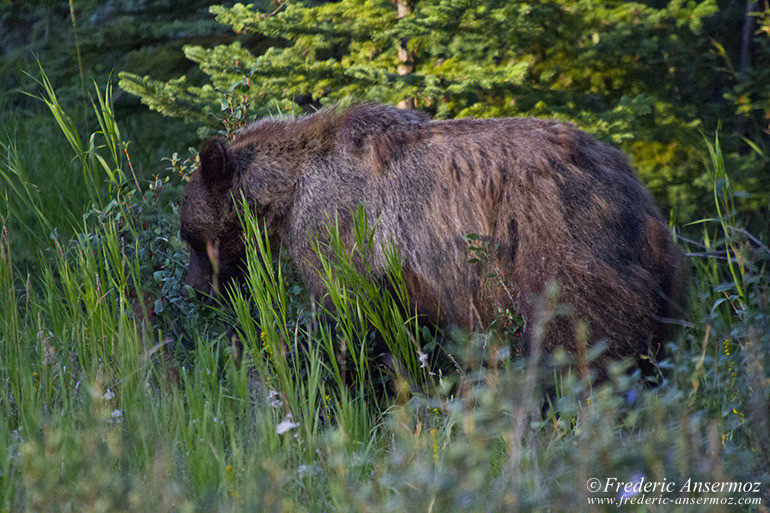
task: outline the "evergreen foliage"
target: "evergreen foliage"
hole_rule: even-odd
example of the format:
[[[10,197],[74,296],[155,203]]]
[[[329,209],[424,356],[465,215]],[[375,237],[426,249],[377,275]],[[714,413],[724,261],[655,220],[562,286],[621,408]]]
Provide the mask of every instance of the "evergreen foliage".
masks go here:
[[[662,202],[677,208],[682,218],[690,218],[708,196],[708,180],[701,178],[704,159],[699,130],[713,130],[722,117],[732,117],[732,99],[736,97],[744,133],[759,146],[767,145],[768,135],[761,132],[761,117],[767,110],[767,92],[759,72],[730,73],[722,61],[736,53],[714,42],[715,21],[740,23],[744,17],[713,1],[644,2],[567,0],[552,2],[422,0],[409,5],[409,13],[399,19],[397,3],[387,0],[343,0],[336,2],[285,2],[262,11],[253,5],[211,6],[217,20],[240,34],[253,34],[273,39],[277,44],[257,55],[238,42],[213,47],[187,46],[184,52],[210,79],[203,87],[189,85],[184,77],[165,82],[128,73],[121,74],[120,87],[141,97],[148,106],[167,115],[205,123],[211,129],[220,129],[246,116],[251,119],[274,114],[299,113],[332,104],[371,100],[403,105],[406,101],[440,118],[522,116],[561,117],[628,151],[645,181]],[[763,203],[767,180],[755,160],[743,161],[746,178],[740,182]],[[755,69],[768,63],[767,39],[758,34]],[[398,72],[405,56],[398,53],[402,44],[410,51],[410,73]],[[727,140],[726,146],[750,155],[751,147]],[[727,100],[713,100],[719,93],[728,91]]]

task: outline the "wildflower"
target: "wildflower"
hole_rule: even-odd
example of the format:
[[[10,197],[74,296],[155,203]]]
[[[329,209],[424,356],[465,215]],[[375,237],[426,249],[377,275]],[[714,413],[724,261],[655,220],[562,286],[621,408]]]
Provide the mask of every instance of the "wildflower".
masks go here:
[[[276,431],[279,434],[287,433],[286,432],[299,426],[299,424],[293,421],[293,416],[291,413],[287,413],[285,420],[278,424]]]
[[[423,353],[423,352],[418,350],[418,358],[421,364],[421,368],[426,368],[428,367],[427,354]]]
[[[274,390],[271,389],[269,392],[269,398],[271,407],[276,408],[282,406],[282,402],[279,397],[280,397],[278,392]]]
[[[239,497],[235,484],[233,477],[233,470],[231,465],[227,465],[225,469],[227,482],[228,482],[229,486],[228,492],[232,497],[237,498]]]
[[[121,423],[123,419],[123,415],[121,410],[117,409],[115,409],[111,414],[111,418],[110,423]]]
[[[324,408],[328,413],[329,407],[329,403],[331,399],[330,395],[326,394],[325,396],[324,394],[324,399],[323,404]]]
[[[432,447],[433,457],[435,465],[438,465],[439,461],[438,450],[438,431],[435,427],[430,430],[430,434],[432,439]]]
[[[272,347],[271,346],[268,342],[268,337],[267,333],[263,331],[263,332],[260,333],[260,338],[262,342],[263,348],[266,349],[269,355],[270,360],[274,363],[275,363]]]
[[[114,398],[115,397],[115,393],[110,390],[106,390],[108,391],[104,393],[103,398],[106,401],[108,401]]]

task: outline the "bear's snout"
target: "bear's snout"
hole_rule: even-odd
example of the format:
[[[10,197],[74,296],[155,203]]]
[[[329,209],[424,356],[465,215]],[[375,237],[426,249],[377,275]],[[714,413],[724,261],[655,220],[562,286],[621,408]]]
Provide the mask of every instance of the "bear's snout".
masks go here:
[[[187,275],[185,281],[185,285],[188,285],[201,294],[211,294],[212,276],[212,270],[208,259],[200,258],[195,250],[191,250],[190,254],[190,258]]]

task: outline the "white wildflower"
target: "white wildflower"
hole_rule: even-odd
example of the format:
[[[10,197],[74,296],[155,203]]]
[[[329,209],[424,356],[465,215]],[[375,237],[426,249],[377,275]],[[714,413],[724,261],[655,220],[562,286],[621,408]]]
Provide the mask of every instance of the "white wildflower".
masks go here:
[[[276,408],[280,407],[283,404],[279,397],[279,393],[276,391],[271,389],[269,392],[269,399],[271,407]]]
[[[277,426],[276,430],[278,434],[282,434],[286,432],[299,426],[299,424],[293,421],[293,415],[290,413],[288,413],[284,421],[283,421]]]
[[[427,368],[428,366],[428,358],[427,354],[423,353],[424,352],[418,350],[418,358],[421,363],[421,367],[419,368]]]

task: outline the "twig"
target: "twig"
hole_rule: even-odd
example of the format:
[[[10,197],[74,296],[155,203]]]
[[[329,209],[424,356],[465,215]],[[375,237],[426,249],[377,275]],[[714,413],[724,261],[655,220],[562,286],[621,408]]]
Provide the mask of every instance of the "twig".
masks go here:
[[[731,225],[726,226],[731,230],[736,231],[746,236],[759,247],[770,254],[770,248],[764,244],[758,239],[749,232],[743,228],[736,227]]]
[[[284,7],[289,3],[289,0],[286,0],[278,5],[278,7],[272,12],[268,14],[264,15],[264,18],[268,18],[273,16],[276,14]]]
[[[652,315],[652,318],[657,321],[666,324],[674,324],[689,328],[694,328],[695,324],[689,322],[681,319],[670,318],[658,316],[656,315]]]
[[[677,238],[686,242],[702,248],[706,249],[708,248],[704,244],[694,240],[689,239],[681,235],[677,234]]]
[[[723,255],[721,252],[711,251],[705,252],[691,252],[685,253],[685,256],[690,257],[700,257],[727,260],[727,256]]]
[[[145,204],[148,204],[143,194],[132,164],[128,151],[127,146],[124,146],[124,151],[126,155],[128,164],[137,187],[137,191],[142,198]]]

